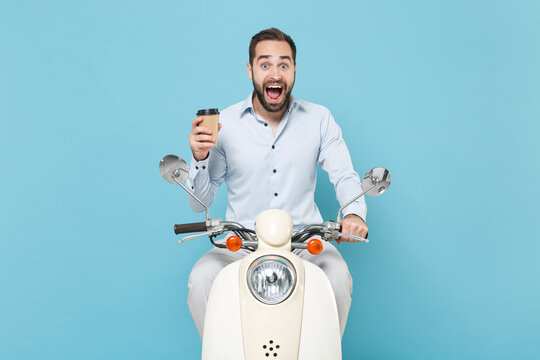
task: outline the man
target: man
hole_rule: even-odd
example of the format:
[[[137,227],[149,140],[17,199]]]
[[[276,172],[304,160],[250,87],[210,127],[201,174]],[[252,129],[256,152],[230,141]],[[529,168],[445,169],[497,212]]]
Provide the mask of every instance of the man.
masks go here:
[[[335,188],[338,201],[342,205],[362,191],[358,175],[354,172],[349,154],[341,135],[341,131],[326,108],[291,96],[296,74],[296,48],[292,39],[277,28],[260,31],[252,38],[249,49],[248,77],[253,81],[254,91],[247,99],[222,111],[220,117],[219,144],[209,129],[199,126],[202,117],[194,118],[189,139],[193,154],[188,181],[188,185],[205,204],[210,205],[214,200],[219,186],[224,180],[227,184],[229,202],[226,214],[226,220],[239,222],[246,227],[253,228],[255,218],[260,212],[272,208],[282,209],[291,214],[296,230],[308,224],[322,223],[322,219],[314,200],[314,195],[318,163],[327,172]],[[188,304],[199,333],[202,337],[206,304],[213,281],[221,269],[250,252],[242,249],[234,253],[225,249],[213,248],[196,263],[189,278]],[[324,242],[324,248],[321,254],[314,256],[303,250],[293,250],[297,255],[318,265],[328,276],[336,296],[341,332],[343,334],[351,301],[352,281],[347,265],[333,244]],[[363,197],[344,209],[344,218],[342,222],[342,233],[365,237],[368,230],[365,222],[366,208]],[[203,210],[199,204],[190,199],[190,206],[197,211]],[[351,240],[344,237],[337,242]]]

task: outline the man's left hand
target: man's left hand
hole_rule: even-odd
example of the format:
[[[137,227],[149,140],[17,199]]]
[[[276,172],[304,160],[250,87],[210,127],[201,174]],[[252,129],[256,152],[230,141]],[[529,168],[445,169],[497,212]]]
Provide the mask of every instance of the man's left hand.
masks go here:
[[[360,216],[353,214],[349,214],[343,218],[341,222],[341,233],[353,235],[363,237],[361,238],[366,238],[368,231],[368,227],[364,220]],[[348,242],[357,242],[359,241],[344,236],[336,240],[339,245],[341,241]]]

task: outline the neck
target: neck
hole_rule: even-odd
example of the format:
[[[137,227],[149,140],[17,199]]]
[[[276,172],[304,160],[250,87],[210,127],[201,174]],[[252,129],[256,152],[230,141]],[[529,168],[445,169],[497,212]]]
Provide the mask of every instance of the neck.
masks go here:
[[[258,98],[255,94],[252,101],[253,103],[253,108],[256,114],[257,114],[270,123],[279,123],[283,117],[288,108],[289,104],[282,109],[281,111],[277,112],[272,112],[268,111],[263,107]]]

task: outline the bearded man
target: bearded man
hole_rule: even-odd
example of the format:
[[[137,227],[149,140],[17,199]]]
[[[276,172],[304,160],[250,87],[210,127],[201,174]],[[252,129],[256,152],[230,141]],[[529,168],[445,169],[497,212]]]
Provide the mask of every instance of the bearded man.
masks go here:
[[[326,171],[335,188],[337,200],[342,205],[362,191],[359,177],[353,168],[349,153],[339,128],[327,108],[291,96],[296,74],[296,47],[290,36],[275,28],[260,31],[251,39],[247,72],[255,90],[243,101],[220,112],[219,144],[209,128],[199,126],[203,118],[198,116],[193,121],[189,139],[193,155],[187,184],[208,207],[213,202],[221,182],[226,181],[228,196],[227,221],[235,221],[248,228],[253,228],[256,216],[266,209],[282,209],[291,215],[296,230],[306,225],[324,222],[314,199],[318,164]],[[214,279],[224,267],[248,254],[250,250],[242,249],[234,253],[221,248],[212,248],[194,266],[189,279],[188,305],[199,333],[202,337],[207,299]],[[336,297],[341,333],[343,335],[351,302],[352,280],[347,265],[336,248],[331,243],[323,242],[323,251],[318,255],[312,255],[306,250],[293,250],[298,256],[319,266],[328,276]],[[341,233],[366,237],[368,230],[365,220],[367,209],[362,197],[344,209]],[[203,211],[201,205],[190,198],[190,205],[196,211]],[[338,242],[352,240],[343,236]]]

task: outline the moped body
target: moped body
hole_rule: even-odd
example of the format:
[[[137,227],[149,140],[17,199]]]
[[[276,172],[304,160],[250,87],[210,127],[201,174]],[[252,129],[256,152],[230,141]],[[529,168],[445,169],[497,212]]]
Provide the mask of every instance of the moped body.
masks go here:
[[[259,215],[255,229],[259,244],[256,251],[224,268],[215,279],[208,302],[204,329],[202,359],[229,359],[233,360],[254,359],[341,359],[341,344],[339,322],[335,298],[328,278],[318,266],[303,260],[291,251],[292,221],[289,214],[280,210],[267,210]],[[295,274],[294,288],[285,300],[277,304],[265,304],[255,296],[250,288],[249,270],[252,265],[266,259],[285,259],[285,263]],[[269,270],[267,276],[274,274]]]
[[[204,326],[202,360],[251,360],[264,359],[311,360],[334,360],[342,358],[339,320],[335,298],[331,285],[325,273],[317,266],[302,259],[292,252],[293,249],[306,249],[313,254],[318,254],[323,248],[321,241],[334,241],[345,235],[350,239],[367,243],[368,239],[341,233],[340,214],[343,209],[364,194],[376,196],[386,191],[391,183],[390,173],[385,168],[374,168],[365,175],[362,184],[364,191],[341,207],[336,220],[318,224],[308,225],[293,235],[293,223],[290,215],[283,210],[271,209],[260,213],[255,222],[255,231],[248,229],[237,223],[210,218],[207,206],[182,184],[187,178],[189,171],[184,160],[174,155],[168,155],[162,159],[159,166],[161,174],[168,182],[179,185],[206,209],[206,222],[175,225],[175,233],[202,232],[182,239],[179,243],[203,236],[209,236],[214,246],[225,247],[213,241],[213,237],[231,232],[237,234],[227,239],[226,248],[235,252],[241,247],[254,251],[241,259],[225,267],[214,280],[207,304]]]

